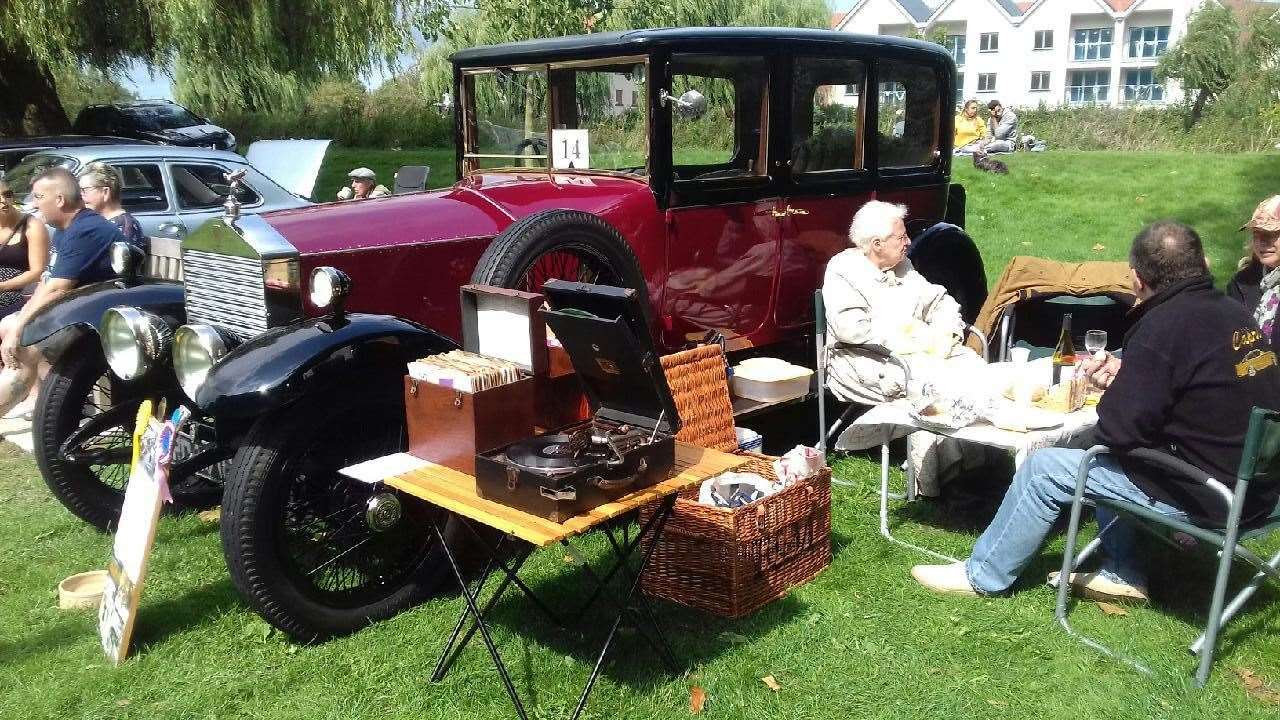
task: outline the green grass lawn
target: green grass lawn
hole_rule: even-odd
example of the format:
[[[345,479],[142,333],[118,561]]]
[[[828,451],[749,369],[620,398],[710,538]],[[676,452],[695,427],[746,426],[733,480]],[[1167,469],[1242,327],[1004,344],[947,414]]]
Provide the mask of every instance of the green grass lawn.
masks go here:
[[[1267,590],[1227,630],[1214,676],[1203,692],[1190,688],[1191,657],[1185,652],[1207,605],[1210,562],[1154,551],[1152,606],[1109,617],[1091,602],[1078,604],[1076,625],[1148,660],[1156,674],[1147,678],[1068,639],[1053,622],[1053,593],[1040,582],[1060,561],[1061,539],[1049,545],[1012,597],[982,600],[936,597],[917,588],[907,570],[923,558],[882,541],[876,530],[875,462],[855,455],[836,462],[836,477],[853,485],[833,486],[833,564],[811,583],[746,620],[730,622],[662,603],[657,608],[688,675],[667,678],[638,637],[622,636],[587,709],[590,718],[676,718],[688,716],[690,686],[706,688],[708,718],[904,718],[1276,718],[1280,709],[1247,694],[1234,671],[1248,667],[1280,689],[1280,613],[1276,593]],[[445,596],[347,638],[308,648],[289,644],[242,604],[227,578],[215,527],[188,516],[162,521],[141,609],[135,657],[114,670],[101,658],[92,613],[56,610],[55,583],[72,573],[103,566],[110,540],[75,520],[49,496],[31,459],[7,443],[0,446],[0,718],[494,718],[515,717],[478,639],[439,686],[426,681],[460,605],[457,595]],[[970,229],[983,249],[992,281],[1012,254],[1035,254],[1067,259],[1122,259],[1133,233],[1146,221],[1170,215],[1193,223],[1207,239],[1219,278],[1227,275],[1241,243],[1236,229],[1259,198],[1280,186],[1280,159],[1275,156],[1048,154],[1013,157],[1009,177],[977,175],[966,165],[956,174],[969,188]],[[604,631],[599,621],[565,632],[553,630],[514,595],[496,611],[496,636],[535,718],[567,718]],[[903,538],[964,556],[985,519],[981,513],[924,501],[892,512]],[[570,603],[582,586],[561,552],[551,550],[531,562],[528,579],[555,602]],[[408,163],[401,156],[337,148],[342,173],[359,164],[379,170]],[[778,424],[813,422],[806,414],[777,420]],[[447,153],[420,154],[433,168]],[[773,692],[759,680],[773,675],[782,689]]]

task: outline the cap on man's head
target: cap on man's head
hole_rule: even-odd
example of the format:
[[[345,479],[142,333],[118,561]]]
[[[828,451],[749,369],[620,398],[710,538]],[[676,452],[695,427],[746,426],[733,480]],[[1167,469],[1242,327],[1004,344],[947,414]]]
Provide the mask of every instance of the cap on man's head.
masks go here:
[[[1256,229],[1266,232],[1280,232],[1280,195],[1274,195],[1260,202],[1248,222],[1241,226],[1240,230],[1251,229]]]
[[[371,180],[369,181],[376,180],[376,175],[373,170],[366,167],[360,167],[349,172],[348,176],[353,179]]]

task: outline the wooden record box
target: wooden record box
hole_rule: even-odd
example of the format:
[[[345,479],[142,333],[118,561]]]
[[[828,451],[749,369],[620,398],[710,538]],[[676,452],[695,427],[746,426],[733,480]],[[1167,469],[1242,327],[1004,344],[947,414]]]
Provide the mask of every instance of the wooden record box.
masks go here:
[[[405,376],[405,403],[409,453],[426,460],[469,474],[475,474],[475,454],[497,448],[534,434],[536,397],[535,378],[527,376],[517,381],[477,392],[468,392]],[[541,295],[487,286],[467,285],[460,289],[464,350],[513,362],[528,373],[544,372],[547,365],[545,325],[537,313],[543,302]]]

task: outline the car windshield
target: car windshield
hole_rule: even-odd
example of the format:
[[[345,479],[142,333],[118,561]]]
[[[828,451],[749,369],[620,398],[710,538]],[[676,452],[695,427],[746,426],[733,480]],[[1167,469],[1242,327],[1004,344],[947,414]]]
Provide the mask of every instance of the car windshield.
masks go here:
[[[26,157],[12,169],[3,176],[5,180],[14,194],[15,198],[27,198],[31,191],[31,186],[36,176],[45,169],[52,167],[63,167],[74,172],[80,164],[75,158],[51,153],[37,153]]]
[[[646,174],[648,161],[646,109],[646,65],[642,57],[519,69],[499,68],[474,71],[467,73],[468,121],[467,166],[469,170],[499,167],[530,167],[580,171],[598,170]],[[548,112],[555,114],[549,123]]]
[[[189,111],[178,105],[162,104],[156,105],[125,106],[120,108],[121,112],[129,118],[139,129],[152,131],[182,128],[194,126],[202,124],[201,120]]]

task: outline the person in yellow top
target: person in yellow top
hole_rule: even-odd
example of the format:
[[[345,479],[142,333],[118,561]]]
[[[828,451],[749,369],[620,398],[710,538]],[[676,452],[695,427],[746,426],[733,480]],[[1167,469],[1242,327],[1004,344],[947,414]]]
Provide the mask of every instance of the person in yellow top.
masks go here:
[[[985,135],[986,127],[984,120],[978,115],[979,105],[978,100],[970,99],[964,105],[962,110],[956,117],[954,125],[954,139],[953,144],[954,152],[959,153],[972,152]]]

